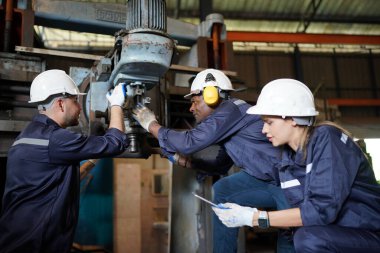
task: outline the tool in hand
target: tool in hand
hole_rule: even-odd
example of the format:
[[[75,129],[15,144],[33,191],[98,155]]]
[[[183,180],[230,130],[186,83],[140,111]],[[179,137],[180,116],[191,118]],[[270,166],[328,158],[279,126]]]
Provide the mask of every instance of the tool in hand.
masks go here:
[[[222,206],[224,205],[220,203],[221,204],[216,204],[200,196],[193,192],[192,194],[196,197],[200,199],[213,206],[214,207],[221,209],[230,209],[230,208]]]

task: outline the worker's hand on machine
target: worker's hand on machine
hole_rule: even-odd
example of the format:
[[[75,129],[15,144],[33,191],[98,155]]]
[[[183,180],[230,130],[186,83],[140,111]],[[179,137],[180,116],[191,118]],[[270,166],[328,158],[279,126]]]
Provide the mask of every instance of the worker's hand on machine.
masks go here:
[[[181,155],[177,153],[173,154],[175,155],[168,155],[167,157],[169,161],[175,165],[179,165],[183,167],[190,168],[191,164],[190,163],[190,159],[188,157]]]
[[[253,217],[254,213],[259,211],[255,208],[247,207],[232,203],[225,203],[224,202],[223,207],[227,207],[224,209],[213,207],[212,208],[215,213],[224,225],[228,227],[234,227],[249,226],[253,227]]]
[[[178,165],[179,160],[180,156],[178,153],[173,154],[175,155],[168,155],[167,157],[169,161],[175,165]]]
[[[125,102],[125,84],[121,83],[120,83],[113,89],[112,93],[110,92],[109,92],[105,95],[109,102],[111,107],[114,106],[118,106],[123,107],[123,106]]]
[[[133,109],[133,113],[132,115],[135,120],[148,132],[149,132],[149,127],[151,123],[155,122],[157,123],[156,117],[154,113],[145,106],[141,104],[139,104]]]

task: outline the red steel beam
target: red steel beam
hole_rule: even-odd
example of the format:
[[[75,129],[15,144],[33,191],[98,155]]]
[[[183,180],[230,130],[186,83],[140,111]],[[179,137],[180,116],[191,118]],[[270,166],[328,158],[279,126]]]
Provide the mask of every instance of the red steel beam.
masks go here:
[[[331,98],[326,100],[329,105],[346,106],[380,106],[380,99],[358,99],[348,98],[350,99],[344,98]]]
[[[380,36],[358,35],[329,34],[316,34],[294,33],[284,33],[262,32],[254,32],[232,31],[227,31],[227,40],[235,42],[254,42],[289,43],[299,43],[322,44],[348,44],[371,45],[376,45],[380,44]]]

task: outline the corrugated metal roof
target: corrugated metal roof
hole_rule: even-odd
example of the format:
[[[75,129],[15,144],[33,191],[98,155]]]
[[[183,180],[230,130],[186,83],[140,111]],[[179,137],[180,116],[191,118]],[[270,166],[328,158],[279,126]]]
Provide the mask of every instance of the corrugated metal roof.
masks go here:
[[[373,35],[380,36],[380,0],[235,0],[231,1],[221,0],[213,0],[213,12],[222,14],[228,31],[276,32],[293,33],[305,31],[305,21],[307,25],[305,33],[330,34],[365,35]],[[49,28],[44,29],[36,27],[37,34],[39,34],[44,42],[46,47],[59,48],[63,47],[68,49],[77,47],[100,48],[113,47],[113,36],[84,34],[68,31],[50,31]],[[180,20],[195,24],[199,24],[199,0],[166,0],[167,10],[168,17],[176,18],[176,14]],[[115,4],[125,5],[127,0],[78,0],[75,2],[88,2],[88,4]],[[261,46],[263,43],[235,43],[234,46],[237,45],[242,48]],[[379,49],[380,45],[372,46],[371,48]],[[70,40],[65,38],[70,35]],[[60,37],[57,33],[63,34]]]
[[[307,33],[326,33],[349,34],[376,35],[380,35],[380,1],[376,0],[303,0],[236,0],[232,1],[218,0],[213,0],[213,12],[219,13],[224,16],[227,26],[227,30],[256,31],[279,32],[298,32],[299,26],[303,25],[302,20],[311,21],[306,30]],[[180,19],[188,18],[186,19],[198,24],[199,14],[199,0],[181,0],[178,11]],[[167,0],[167,9],[169,16],[177,7],[177,0]]]

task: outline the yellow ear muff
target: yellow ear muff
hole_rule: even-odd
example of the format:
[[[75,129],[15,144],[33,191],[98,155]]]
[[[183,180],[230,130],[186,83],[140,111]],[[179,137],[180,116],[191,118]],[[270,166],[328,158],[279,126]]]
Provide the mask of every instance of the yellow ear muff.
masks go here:
[[[219,93],[217,87],[213,86],[206,86],[203,90],[203,98],[205,102],[208,106],[214,106],[218,103],[219,99]]]

